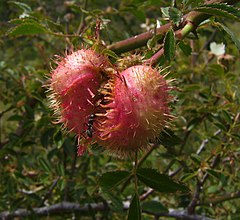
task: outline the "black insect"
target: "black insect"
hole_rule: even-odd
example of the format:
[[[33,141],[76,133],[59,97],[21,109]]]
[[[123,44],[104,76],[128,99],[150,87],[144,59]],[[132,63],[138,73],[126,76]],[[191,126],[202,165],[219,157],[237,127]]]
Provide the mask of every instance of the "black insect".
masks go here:
[[[86,131],[86,135],[90,138],[92,138],[93,134],[93,126],[95,115],[96,114],[91,114],[88,121],[87,126],[88,127]]]

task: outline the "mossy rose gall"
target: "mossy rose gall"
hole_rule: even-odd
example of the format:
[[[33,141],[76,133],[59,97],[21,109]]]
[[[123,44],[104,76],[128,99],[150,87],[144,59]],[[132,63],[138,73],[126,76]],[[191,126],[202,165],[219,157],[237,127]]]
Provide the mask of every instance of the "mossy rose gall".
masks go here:
[[[101,55],[90,49],[81,49],[61,59],[57,64],[57,68],[52,71],[50,82],[50,87],[51,93],[50,97],[51,101],[51,105],[58,117],[58,122],[63,123],[67,130],[72,131],[79,136],[84,136],[84,132],[87,128],[87,124],[90,116],[94,112],[96,104],[98,91],[105,78],[104,72],[109,66],[108,60],[105,56]]]
[[[159,72],[149,66],[142,65],[138,65],[129,68],[122,72],[113,80],[108,83],[107,87],[107,91],[105,95],[106,104],[102,107],[106,109],[102,115],[98,138],[101,145],[114,154],[122,156],[131,154],[137,150],[143,149],[147,149],[148,142],[158,136],[166,124],[166,121],[170,118],[168,105],[169,97],[168,92],[169,88],[167,82]]]

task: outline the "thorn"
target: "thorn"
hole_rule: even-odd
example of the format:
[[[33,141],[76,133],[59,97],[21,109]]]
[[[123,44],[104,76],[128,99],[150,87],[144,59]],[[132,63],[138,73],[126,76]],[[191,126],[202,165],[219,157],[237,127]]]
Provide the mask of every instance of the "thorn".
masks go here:
[[[90,105],[94,106],[94,105],[88,98],[87,101]]]
[[[148,119],[147,118],[145,119],[149,126],[149,124],[150,124]]]
[[[91,96],[91,98],[94,98],[95,95],[94,94],[90,89],[91,88],[86,89],[88,90]]]

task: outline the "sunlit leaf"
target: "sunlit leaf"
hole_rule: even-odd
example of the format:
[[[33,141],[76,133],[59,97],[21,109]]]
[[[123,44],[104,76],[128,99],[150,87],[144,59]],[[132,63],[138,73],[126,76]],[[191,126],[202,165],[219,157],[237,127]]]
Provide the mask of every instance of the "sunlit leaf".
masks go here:
[[[13,28],[12,28],[8,31],[8,35],[12,36],[25,35],[30,35],[41,34],[48,33],[49,32],[47,28],[46,28],[42,25],[38,23],[34,22],[30,23],[25,22]]]
[[[161,10],[163,17],[169,18],[170,17],[169,12],[170,7],[161,7]]]
[[[30,6],[25,3],[16,1],[9,1],[9,3],[14,5],[21,9],[25,12],[31,12],[32,10]]]

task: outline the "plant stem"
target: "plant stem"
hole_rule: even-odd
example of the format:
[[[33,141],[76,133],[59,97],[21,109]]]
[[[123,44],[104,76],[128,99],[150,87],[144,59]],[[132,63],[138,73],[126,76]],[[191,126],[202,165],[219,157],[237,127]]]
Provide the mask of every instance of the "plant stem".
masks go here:
[[[135,154],[135,158],[133,170],[134,178],[135,192],[135,194],[139,195],[138,194],[138,180],[137,175],[138,161],[138,152],[136,149]]]
[[[134,164],[137,164],[137,168],[141,166],[142,164],[152,152],[156,147],[157,147],[159,146],[155,143],[151,146],[150,150],[145,153],[145,155],[143,155],[143,157],[136,163]],[[125,182],[121,189],[121,192],[125,191],[124,190],[128,185],[130,181],[134,175],[135,174],[130,175],[129,177]]]
[[[188,21],[184,27],[182,29],[175,31],[175,35],[178,40],[181,40],[182,39],[195,29],[193,23],[190,21]],[[145,64],[148,64],[153,66],[157,64],[161,57],[162,57],[164,53],[164,49],[163,47],[149,59],[145,61]]]
[[[85,25],[84,17],[85,17],[84,13],[82,12],[80,20],[80,23],[76,33],[78,35],[80,35]],[[84,0],[83,7],[85,11],[87,8],[87,2],[88,4],[87,0]]]
[[[145,64],[153,66],[156,65],[164,53],[164,48],[162,48],[150,58],[144,62]]]
[[[122,41],[120,41],[108,46],[108,49],[113,51],[118,54],[124,53],[125,52],[130,51],[143,46],[146,45],[147,41],[153,37],[155,35],[153,34],[159,35],[163,35],[168,31],[172,24],[168,23],[156,29],[156,33],[152,32],[146,32],[135,36]]]

